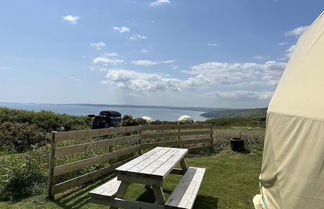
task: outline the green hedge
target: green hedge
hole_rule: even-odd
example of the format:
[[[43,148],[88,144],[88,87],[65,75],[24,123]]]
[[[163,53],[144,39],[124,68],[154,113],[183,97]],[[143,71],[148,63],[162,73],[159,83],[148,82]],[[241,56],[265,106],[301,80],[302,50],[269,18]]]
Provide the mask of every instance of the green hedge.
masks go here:
[[[22,123],[2,122],[4,123],[0,123],[0,148],[3,150],[14,150],[17,152],[22,152],[27,150],[31,148],[31,146],[36,145],[41,146],[46,144],[49,143],[49,135],[42,129],[35,125],[27,123]]]
[[[0,123],[6,122],[19,123],[27,123],[35,125],[47,132],[58,130],[63,126],[68,130],[89,129],[91,120],[88,116],[74,116],[66,114],[57,114],[50,111],[43,111],[45,110],[39,112],[13,109],[8,108],[0,107]]]
[[[48,170],[48,166],[49,152],[47,146],[43,146],[43,147],[31,150],[25,153],[19,154],[13,154],[0,158],[0,201],[7,200],[15,200],[26,197],[40,194],[45,193],[47,188]]]
[[[244,118],[238,117],[240,118],[222,118],[210,119],[205,122],[210,123],[211,123],[215,126],[222,127],[231,127],[235,126],[244,127],[265,127],[265,118]]]

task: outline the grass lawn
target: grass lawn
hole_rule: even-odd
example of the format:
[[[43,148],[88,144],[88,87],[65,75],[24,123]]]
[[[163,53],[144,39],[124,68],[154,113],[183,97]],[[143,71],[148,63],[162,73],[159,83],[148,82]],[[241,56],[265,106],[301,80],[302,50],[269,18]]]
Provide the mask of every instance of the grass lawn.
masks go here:
[[[261,161],[261,152],[256,151],[249,154],[234,153],[230,151],[225,151],[211,156],[191,157],[185,158],[188,166],[206,167],[207,171],[194,206],[195,209],[253,209],[252,198],[258,192],[258,176],[260,171]],[[92,189],[106,181],[108,177],[100,181],[78,190],[58,196],[56,201],[50,201],[46,200],[44,195],[29,198],[16,202],[0,202],[0,208],[19,208],[23,209],[27,208],[75,208],[86,209],[107,208],[107,207],[91,203],[89,203],[89,196],[86,194]],[[153,191],[149,190],[146,191],[142,185],[135,184],[130,186],[125,198],[135,199],[150,202],[154,202],[154,198]],[[167,199],[179,181],[181,176],[169,175],[166,180],[164,187],[164,191]]]

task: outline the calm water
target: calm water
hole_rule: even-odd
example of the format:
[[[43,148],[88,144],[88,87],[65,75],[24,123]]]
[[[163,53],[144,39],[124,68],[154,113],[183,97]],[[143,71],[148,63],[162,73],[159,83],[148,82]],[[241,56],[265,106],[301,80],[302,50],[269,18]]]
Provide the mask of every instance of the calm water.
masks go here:
[[[178,119],[182,115],[190,115],[194,121],[201,121],[207,119],[199,115],[203,112],[184,110],[178,110],[162,109],[140,108],[135,108],[113,107],[98,107],[92,106],[74,105],[52,104],[41,104],[7,103],[0,103],[0,107],[7,107],[17,109],[38,111],[45,110],[51,111],[57,113],[64,113],[74,115],[82,115],[95,114],[99,114],[100,111],[105,110],[114,110],[119,112],[123,115],[130,114],[134,117],[148,116],[153,118],[155,120],[163,120],[174,121]]]

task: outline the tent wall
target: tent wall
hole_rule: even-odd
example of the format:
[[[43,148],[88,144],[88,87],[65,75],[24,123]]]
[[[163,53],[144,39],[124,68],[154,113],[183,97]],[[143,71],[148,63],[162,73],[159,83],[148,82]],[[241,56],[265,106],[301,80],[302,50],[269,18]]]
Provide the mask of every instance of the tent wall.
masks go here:
[[[262,198],[267,209],[324,209],[324,14],[322,13],[310,27],[306,30],[297,43],[295,50],[288,64],[268,107],[266,134],[260,180]]]
[[[324,122],[297,116],[292,116],[275,113],[269,113],[268,118],[267,131],[265,143],[266,150],[264,151],[262,171],[260,176],[263,198],[268,209],[303,209],[310,208],[315,209],[324,208]]]

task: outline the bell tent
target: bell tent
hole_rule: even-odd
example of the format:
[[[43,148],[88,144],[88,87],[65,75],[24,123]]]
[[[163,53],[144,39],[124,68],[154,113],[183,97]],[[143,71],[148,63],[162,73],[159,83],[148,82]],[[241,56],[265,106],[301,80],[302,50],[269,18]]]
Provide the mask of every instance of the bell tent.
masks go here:
[[[254,203],[259,196],[260,205],[255,208],[274,209],[324,209],[324,11],[308,28],[299,39],[268,107],[267,116],[266,134],[260,179],[260,187],[261,195],[254,197]]]

